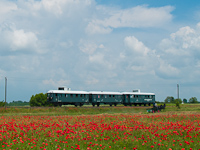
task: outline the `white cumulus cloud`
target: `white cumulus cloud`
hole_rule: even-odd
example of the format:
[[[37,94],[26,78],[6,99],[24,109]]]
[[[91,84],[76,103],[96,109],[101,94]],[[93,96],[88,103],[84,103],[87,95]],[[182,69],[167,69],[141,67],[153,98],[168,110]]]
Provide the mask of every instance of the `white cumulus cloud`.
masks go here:
[[[87,32],[91,34],[97,33],[101,33],[103,34],[111,32],[113,28],[130,27],[134,28],[139,27],[160,27],[167,23],[169,23],[172,19],[172,15],[170,14],[173,10],[174,9],[172,6],[168,6],[156,8],[148,8],[148,7],[144,5],[145,6],[137,6],[132,8],[121,10],[116,10],[110,13],[107,18],[103,19],[93,19],[88,25],[86,29]]]

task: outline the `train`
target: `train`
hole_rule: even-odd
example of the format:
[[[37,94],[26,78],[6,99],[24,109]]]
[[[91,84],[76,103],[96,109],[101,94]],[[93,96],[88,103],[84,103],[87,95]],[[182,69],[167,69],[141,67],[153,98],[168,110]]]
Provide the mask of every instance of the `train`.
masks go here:
[[[116,106],[119,104],[121,104],[125,106],[130,106],[134,105],[135,106],[139,105],[139,106],[143,105],[146,106],[146,105],[150,106],[151,104],[155,104],[155,93],[152,93],[140,92],[140,90],[134,90],[130,92],[117,92],[97,91],[73,91],[69,88],[63,87],[58,87],[58,90],[49,90],[47,93],[47,102],[52,104],[55,106],[69,105],[80,106],[80,107],[84,105],[92,105],[93,107],[97,106],[98,107],[103,104],[107,104],[111,106]]]

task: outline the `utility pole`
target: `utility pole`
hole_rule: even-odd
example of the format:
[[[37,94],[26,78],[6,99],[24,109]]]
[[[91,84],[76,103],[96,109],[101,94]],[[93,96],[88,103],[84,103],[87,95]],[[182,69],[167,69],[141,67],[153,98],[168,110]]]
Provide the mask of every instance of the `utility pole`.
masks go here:
[[[5,77],[5,109],[6,107],[6,103],[7,91],[7,77]]]
[[[177,96],[179,100],[179,84],[177,84]]]

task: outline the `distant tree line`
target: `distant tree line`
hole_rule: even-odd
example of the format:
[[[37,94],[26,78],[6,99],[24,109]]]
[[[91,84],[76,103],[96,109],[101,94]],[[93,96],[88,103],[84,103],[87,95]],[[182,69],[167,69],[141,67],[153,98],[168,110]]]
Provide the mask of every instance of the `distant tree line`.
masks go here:
[[[192,103],[198,103],[197,98],[195,97],[191,97],[188,102],[187,99],[184,98],[182,101],[179,97],[179,99],[174,99],[174,97],[172,96],[167,96],[167,98],[163,101],[166,103],[178,103],[176,102],[180,103],[184,102],[182,103],[189,103],[187,102]]]
[[[5,105],[8,106],[29,106],[30,105],[29,102],[25,101],[24,102],[19,100],[20,101],[14,101],[7,104]]]
[[[3,101],[0,102],[0,107],[4,107],[5,105],[8,106],[29,106],[29,102],[23,101],[25,102],[18,100],[20,101],[14,101],[7,103],[6,101],[6,103]]]

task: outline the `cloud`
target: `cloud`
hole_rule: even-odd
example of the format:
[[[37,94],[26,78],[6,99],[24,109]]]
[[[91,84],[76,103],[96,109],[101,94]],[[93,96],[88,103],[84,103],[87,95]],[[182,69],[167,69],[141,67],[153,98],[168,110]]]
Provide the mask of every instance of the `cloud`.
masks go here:
[[[182,27],[175,32],[170,35],[170,38],[163,39],[160,44],[159,47],[162,51],[162,55],[166,57],[165,59],[169,59],[167,60],[171,62],[171,64],[178,66],[176,67],[197,66],[198,62],[196,59],[200,56],[200,35],[199,24],[197,24],[196,29],[194,29],[188,26]]]
[[[85,53],[90,54],[90,55],[94,53],[98,47],[95,43],[86,41],[82,39],[81,39],[79,43],[79,47],[81,51]]]
[[[148,7],[144,5],[142,6],[137,6],[132,8],[121,10],[115,10],[111,12],[107,15],[111,16],[104,19],[93,19],[88,25],[86,29],[87,33],[91,34],[98,33],[104,34],[109,33],[111,32],[113,28],[131,27],[132,28],[156,27],[160,27],[168,23],[172,20],[172,15],[170,14],[173,10],[174,9],[172,6],[168,6],[156,8],[148,8]]]
[[[166,61],[165,62],[165,58],[159,58],[161,57],[157,54],[156,50],[152,50],[146,46],[145,46],[143,42],[139,41],[136,37],[132,36],[127,36],[129,37],[125,37],[124,42],[125,44],[131,51],[126,54],[122,57],[126,57],[125,59],[129,58],[129,66],[128,68],[136,72],[137,73],[142,74],[140,73],[147,74],[154,74],[154,73],[161,78],[173,78],[178,76],[179,74],[179,69],[178,69],[170,64]],[[135,57],[131,60],[128,55],[132,56],[133,58],[133,56]]]
[[[7,32],[6,35],[8,37],[6,37],[8,41],[10,41],[11,50],[13,51],[22,50],[29,48],[31,48],[31,49],[35,47],[36,47],[37,44],[36,44],[38,40],[37,36],[32,32],[25,32],[25,31],[21,29],[22,30],[15,30],[11,32]]]
[[[2,22],[6,19],[8,18],[5,16],[9,16],[13,13],[18,9],[17,5],[11,2],[5,0],[1,0],[0,3],[0,24]]]
[[[140,54],[146,56],[150,50],[148,50],[150,49],[146,47],[142,42],[138,41],[139,40],[134,37],[134,36],[131,36],[127,37],[124,39],[125,45],[129,47],[132,51],[138,54]]]
[[[43,84],[47,85],[51,85],[55,87],[57,87],[65,85],[69,85],[70,84],[70,80],[63,80],[63,79],[56,81],[52,79],[48,79],[50,80],[45,80],[41,81],[43,82]]]
[[[93,77],[89,77],[89,79],[88,79],[84,82],[88,85],[94,85],[99,83],[99,80]]]

